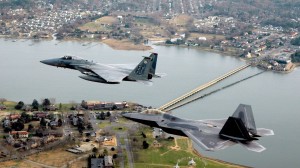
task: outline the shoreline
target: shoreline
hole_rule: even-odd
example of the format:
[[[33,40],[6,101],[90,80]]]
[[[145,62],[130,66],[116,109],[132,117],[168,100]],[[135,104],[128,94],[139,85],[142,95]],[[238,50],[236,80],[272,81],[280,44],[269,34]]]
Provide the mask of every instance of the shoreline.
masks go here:
[[[211,52],[219,54],[223,56],[230,56],[238,58],[240,57],[233,52],[227,51],[227,52],[214,49],[212,49],[209,47],[193,46],[179,45],[169,44],[159,43],[155,43],[152,45],[163,46],[177,46],[183,48],[188,48],[195,49],[203,51]]]
[[[142,44],[144,43],[139,44],[135,44],[131,41],[127,40],[106,39],[100,40],[102,39],[98,39],[78,38],[67,38],[59,40],[51,37],[52,38],[40,38],[36,39],[32,38],[16,37],[13,37],[5,35],[0,35],[0,38],[2,38],[6,40],[10,39],[13,40],[22,40],[20,39],[27,40],[36,40],[38,41],[43,40],[47,40],[49,41],[54,40],[62,42],[67,41],[87,42],[99,42],[107,45],[112,48],[116,50],[125,50],[132,51],[130,50],[139,51],[145,51],[154,49],[150,46]],[[15,42],[17,41],[12,41]]]

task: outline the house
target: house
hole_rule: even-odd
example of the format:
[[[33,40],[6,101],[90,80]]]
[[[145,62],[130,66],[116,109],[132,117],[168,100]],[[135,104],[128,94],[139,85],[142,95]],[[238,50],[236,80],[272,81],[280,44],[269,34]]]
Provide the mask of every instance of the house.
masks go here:
[[[47,144],[54,141],[55,139],[56,138],[52,135],[49,135],[43,138],[43,143],[46,144]]]
[[[8,127],[12,124],[11,123],[9,119],[5,119],[3,122],[3,127],[6,128],[4,127]]]
[[[118,109],[123,109],[127,107],[127,102],[123,101],[125,102],[108,102],[92,101],[88,101],[86,104],[88,109],[91,110],[100,110],[105,109],[109,110]]]
[[[104,158],[91,158],[90,164],[91,163],[90,167],[93,168],[104,168]]]
[[[44,118],[49,114],[45,112],[36,112],[35,114],[34,112],[34,117],[37,118]]]
[[[31,111],[32,111],[32,107],[30,105],[27,105],[23,106],[22,110],[24,111],[28,111],[26,112]]]
[[[13,136],[13,137],[18,139],[19,138],[28,138],[29,134],[27,131],[11,131],[9,134]]]
[[[5,110],[6,108],[6,106],[4,105],[0,105],[0,110]]]
[[[290,36],[292,39],[296,37],[298,34],[298,32],[292,32],[291,31]]]
[[[45,107],[44,106],[43,110],[48,111],[55,111],[59,109],[54,105],[50,105]]]
[[[107,168],[113,168],[113,163],[112,156],[104,156],[104,167]]]
[[[112,156],[103,156],[105,157],[95,158],[90,158],[90,164],[92,164],[88,166],[91,168],[114,168],[113,163]]]
[[[7,143],[10,143],[8,144],[13,145],[15,142],[15,140],[12,135],[8,135],[6,138]]]
[[[21,116],[22,115],[16,114],[11,114],[10,113],[9,118],[11,121],[19,119]]]

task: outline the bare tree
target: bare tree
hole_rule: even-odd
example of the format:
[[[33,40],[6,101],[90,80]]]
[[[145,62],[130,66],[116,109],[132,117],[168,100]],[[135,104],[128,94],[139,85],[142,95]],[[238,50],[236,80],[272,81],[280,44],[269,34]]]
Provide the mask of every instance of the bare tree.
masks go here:
[[[6,101],[8,101],[4,98],[0,98],[0,104],[2,104]]]
[[[56,103],[56,99],[54,98],[49,98],[51,104],[54,105]]]

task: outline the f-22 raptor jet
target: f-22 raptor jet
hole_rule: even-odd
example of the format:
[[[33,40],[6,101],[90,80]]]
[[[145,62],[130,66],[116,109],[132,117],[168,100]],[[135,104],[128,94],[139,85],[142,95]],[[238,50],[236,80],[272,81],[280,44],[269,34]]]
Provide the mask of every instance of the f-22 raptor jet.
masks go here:
[[[162,76],[156,74],[156,68],[158,53],[153,53],[148,57],[144,57],[143,59],[137,66],[128,64],[103,64],[91,62],[78,57],[72,56],[65,56],[61,58],[50,59],[41,61],[39,62],[49,65],[59,67],[72,69],[80,71],[83,75],[79,77],[85,80],[96,82],[111,84],[118,84],[123,81],[131,81],[140,82],[144,84],[150,85],[153,83],[149,80],[153,78],[158,78]]]
[[[127,113],[123,114],[123,117],[152,127],[160,128],[167,133],[176,135],[185,136],[189,137],[197,146],[201,147],[206,150],[211,151],[219,150],[224,149],[235,144],[239,144],[245,147],[249,150],[256,152],[263,152],[266,148],[254,141],[258,140],[258,137],[265,136],[274,135],[273,130],[262,128],[256,128],[251,106],[242,104],[240,104],[234,113],[228,119],[206,120],[192,120],[182,119],[166,113],[162,112],[158,110],[151,109],[146,111],[142,113]]]

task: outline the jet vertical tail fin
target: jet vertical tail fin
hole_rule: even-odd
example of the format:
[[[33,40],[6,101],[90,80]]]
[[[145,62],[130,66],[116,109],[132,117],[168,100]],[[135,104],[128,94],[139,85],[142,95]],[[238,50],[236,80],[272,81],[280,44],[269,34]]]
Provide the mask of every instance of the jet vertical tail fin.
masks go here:
[[[257,135],[257,131],[255,122],[251,106],[250,105],[240,104],[233,114],[232,117],[239,118],[243,121],[243,123],[249,132],[254,135]]]
[[[245,141],[258,140],[254,137],[258,137],[255,123],[251,106],[242,104],[241,103],[231,117],[230,116],[219,133],[220,137],[224,138],[233,139],[231,140]]]
[[[153,75],[154,76],[156,71],[156,67],[158,54],[157,53],[153,53],[149,56],[150,58],[152,63],[150,68],[149,73]]]
[[[248,131],[243,122],[240,118],[230,117],[229,117],[219,133],[219,136],[224,139],[230,139],[228,140],[247,142],[245,141],[257,140],[257,139],[251,136]]]
[[[150,74],[150,70],[152,65],[152,62],[150,57],[144,57],[144,58],[135,68],[128,76],[127,79],[132,81],[147,80],[152,79],[153,74]]]
[[[151,74],[153,78],[160,78],[165,76],[168,74],[162,73],[156,73],[156,67],[157,63],[158,55],[157,53],[153,53],[148,57],[150,57],[152,62],[149,73]]]

